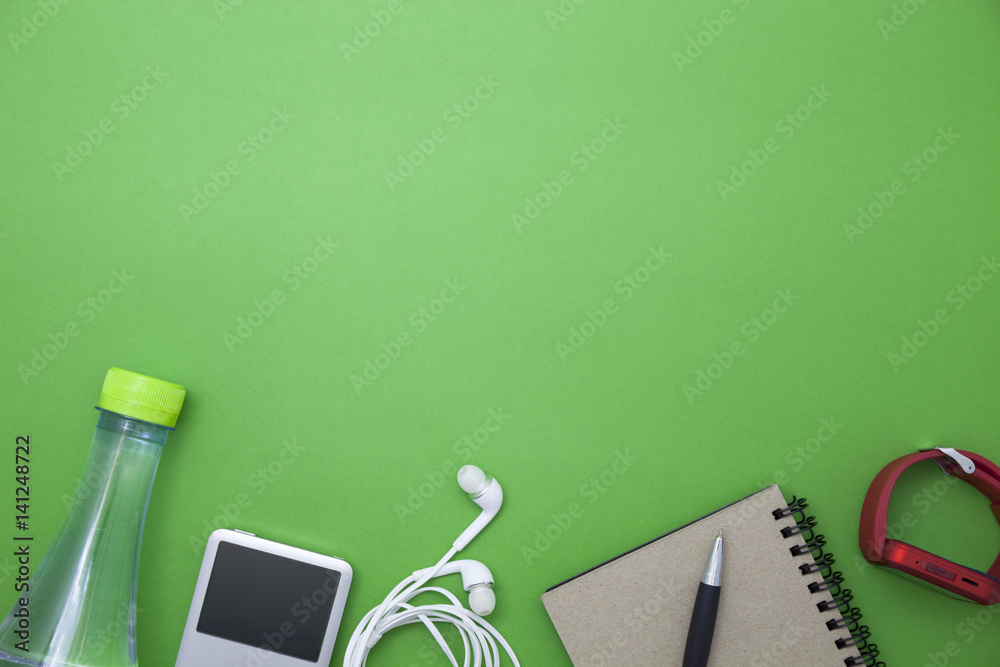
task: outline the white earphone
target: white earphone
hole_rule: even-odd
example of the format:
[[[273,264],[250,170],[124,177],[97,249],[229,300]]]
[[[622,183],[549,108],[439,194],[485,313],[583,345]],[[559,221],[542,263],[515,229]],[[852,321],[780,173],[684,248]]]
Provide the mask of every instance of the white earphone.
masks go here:
[[[495,628],[482,618],[495,610],[494,576],[485,565],[475,560],[450,560],[463,548],[496,516],[503,502],[503,492],[499,483],[476,466],[467,465],[458,470],[458,484],[481,509],[480,515],[466,528],[436,565],[415,571],[392,590],[379,606],[368,612],[352,635],[345,654],[344,667],[364,667],[370,650],[386,632],[401,625],[423,622],[454,667],[460,664],[436,626],[436,622],[452,623],[461,634],[466,651],[472,649],[472,662],[467,654],[462,665],[499,667],[500,655],[498,642],[516,667],[521,667],[511,647]],[[469,610],[447,589],[425,585],[430,579],[460,573],[465,591],[469,593]],[[424,593],[436,593],[444,596],[450,603],[416,606],[409,604],[410,599]]]
[[[473,522],[455,541],[453,545],[457,552],[463,549],[497,514],[503,501],[503,492],[499,483],[476,466],[466,465],[459,470],[457,476],[459,485],[482,510],[481,514]]]
[[[461,575],[464,590],[469,593],[469,608],[479,616],[487,616],[494,610],[496,603],[496,597],[493,590],[494,580],[489,568],[482,563],[475,560],[467,559],[449,562],[436,573],[431,573],[432,568],[427,568],[413,572],[413,579],[417,580],[430,572],[432,578],[457,573]]]

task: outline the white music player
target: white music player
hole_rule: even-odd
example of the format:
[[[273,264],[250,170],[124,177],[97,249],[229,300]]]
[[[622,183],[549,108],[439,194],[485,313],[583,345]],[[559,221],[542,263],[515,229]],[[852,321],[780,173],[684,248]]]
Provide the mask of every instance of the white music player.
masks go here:
[[[209,537],[175,667],[305,667],[329,664],[353,575],[350,565],[343,560],[262,539],[250,533],[221,529],[213,532]]]

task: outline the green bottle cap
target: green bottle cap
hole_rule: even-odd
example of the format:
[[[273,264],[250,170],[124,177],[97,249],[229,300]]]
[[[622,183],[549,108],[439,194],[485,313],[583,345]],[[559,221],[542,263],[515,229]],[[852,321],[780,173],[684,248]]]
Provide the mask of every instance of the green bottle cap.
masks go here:
[[[185,396],[185,389],[180,385],[114,367],[108,371],[104,382],[97,407],[133,418],[173,428],[179,415]]]

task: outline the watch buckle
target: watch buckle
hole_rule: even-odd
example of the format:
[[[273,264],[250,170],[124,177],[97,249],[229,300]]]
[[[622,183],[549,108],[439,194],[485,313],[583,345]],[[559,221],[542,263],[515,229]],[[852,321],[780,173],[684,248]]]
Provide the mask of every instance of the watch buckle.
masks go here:
[[[973,461],[953,448],[939,446],[932,449],[919,450],[922,451],[931,451],[938,450],[948,457],[961,468],[964,473],[970,475],[975,473],[976,467]],[[938,458],[932,459],[946,475],[952,475],[948,468],[950,464]]]

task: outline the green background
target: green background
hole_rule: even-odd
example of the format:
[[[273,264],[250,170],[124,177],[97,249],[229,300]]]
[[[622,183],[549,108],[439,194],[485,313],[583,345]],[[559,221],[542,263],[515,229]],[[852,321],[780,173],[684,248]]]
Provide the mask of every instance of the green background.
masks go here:
[[[113,365],[184,384],[188,401],[164,452],[148,511],[140,566],[138,648],[144,667],[173,665],[209,527],[229,523],[262,536],[346,558],[357,570],[334,663],[359,619],[408,571],[434,563],[477,512],[454,483],[451,470],[473,461],[502,481],[507,500],[498,518],[463,553],[493,568],[499,603],[492,618],[526,664],[570,664],[538,598],[548,586],[778,479],[786,495],[807,495],[888,664],[919,665],[950,649],[949,665],[992,665],[1000,648],[994,611],[959,602],[858,563],[855,531],[866,486],[886,462],[922,446],[953,445],[997,459],[1000,286],[990,262],[998,251],[1000,10],[995,2],[695,3],[513,2],[457,7],[445,2],[165,4],[50,2],[0,4],[0,282],[3,292],[2,436],[12,454],[15,435],[31,435],[33,529],[39,554],[57,530],[87,453],[101,381]],[[1000,548],[1000,531],[982,499],[930,469],[914,470],[896,499],[893,516],[916,516],[904,539],[986,569]],[[424,631],[407,627],[377,645],[371,665],[442,665]],[[11,560],[0,557],[0,603],[13,603]],[[13,462],[0,476],[0,497],[12,498]],[[567,528],[557,519],[575,502],[584,510]],[[840,426],[826,442],[815,441],[824,420]],[[302,449],[282,464],[283,442]],[[861,228],[858,207],[874,212]]]

